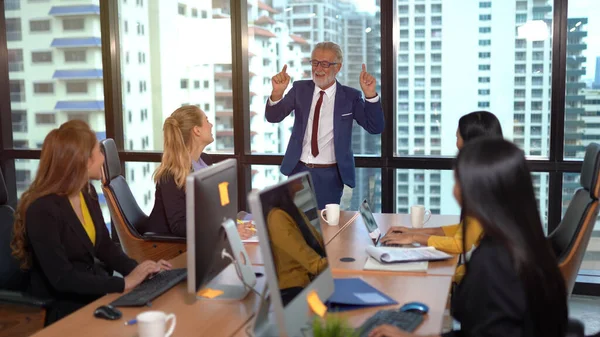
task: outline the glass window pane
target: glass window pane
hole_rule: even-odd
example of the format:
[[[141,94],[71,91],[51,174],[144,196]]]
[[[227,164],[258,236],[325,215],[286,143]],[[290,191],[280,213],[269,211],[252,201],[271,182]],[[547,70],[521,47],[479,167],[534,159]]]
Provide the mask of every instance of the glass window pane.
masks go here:
[[[137,203],[144,212],[149,215],[153,209],[155,197],[155,184],[153,178],[154,171],[155,171],[159,164],[154,162],[125,162],[125,173],[124,175],[129,186]]]
[[[102,74],[102,59],[99,8],[99,0],[93,0],[85,2],[95,8],[83,10],[75,17],[63,16],[59,14],[72,5],[62,0],[50,0],[46,1],[5,1],[7,38],[8,42],[9,82],[12,116],[14,148],[39,148],[48,132],[58,125],[75,118],[88,122],[100,139],[105,138],[104,92]],[[78,62],[72,65],[68,62]]]
[[[600,221],[597,219],[592,232],[592,236],[589,242],[587,250],[580,268],[580,273],[585,273],[585,270],[589,270],[600,271]],[[563,177],[562,216],[564,216],[565,212],[569,205],[574,194],[577,189],[581,188],[580,181],[580,173],[564,173]]]
[[[214,126],[212,131],[215,141],[206,147],[205,152],[233,153],[233,120],[230,15],[229,3],[222,1],[198,0],[189,5],[171,1],[145,1],[134,4],[119,1],[121,56],[122,66],[121,70],[125,149],[139,151],[161,151],[163,147],[163,121],[182,105],[196,105],[205,112],[209,120]],[[209,53],[205,47],[211,46]]]
[[[396,203],[396,212],[401,213],[408,213],[411,206],[418,204],[422,204],[434,214],[453,215],[460,215],[460,208],[453,195],[454,178],[452,170],[428,170],[406,169],[396,169],[396,187],[395,191]],[[532,174],[535,195],[538,202],[538,206],[541,211],[541,216],[544,228],[544,232],[547,232],[548,187],[548,173],[540,173],[536,172]]]
[[[357,210],[360,203],[363,199],[368,199],[375,213],[376,212],[381,212],[381,170],[378,168],[356,168],[356,187],[352,189],[346,186],[345,187],[341,202],[342,209],[349,210]],[[252,165],[251,170],[252,182],[251,186],[253,190],[260,190],[288,179],[280,173],[279,166],[271,165]]]
[[[565,159],[583,159],[585,152],[585,147],[591,142],[600,142],[600,53],[593,42],[600,39],[599,17],[589,14],[600,12],[600,3],[596,2],[590,3],[580,0],[571,0],[569,4],[567,24],[567,50],[566,77],[564,155]]]
[[[467,113],[478,110],[487,110],[496,114],[500,121],[507,139],[514,140],[514,128],[523,128],[522,147],[527,155],[547,156],[549,152],[549,141],[550,107],[551,33],[553,9],[551,0],[530,1],[534,15],[522,10],[529,8],[526,0],[524,5],[501,1],[479,1],[468,7],[447,6],[441,10],[441,0],[438,10],[425,11],[425,27],[419,22],[411,20],[401,28],[405,33],[400,35],[400,43],[413,48],[398,51],[398,64],[408,70],[422,65],[431,72],[402,72],[403,68],[398,67],[398,77],[404,80],[398,87],[398,100],[407,108],[398,111],[393,122],[398,126],[408,126],[408,133],[397,133],[397,140],[408,138],[409,147],[397,147],[404,142],[396,142],[395,155],[455,155],[457,151],[454,140],[459,118]],[[424,114],[425,137],[423,143],[414,138],[419,136],[409,115]],[[433,88],[436,93],[424,97],[401,94],[422,88]],[[428,132],[432,126],[440,127],[440,141],[434,139]],[[536,127],[536,142],[530,143],[532,127]],[[458,28],[464,25],[475,28],[469,34]],[[466,48],[444,48],[444,46],[462,45]],[[419,0],[408,0],[409,4],[420,5]],[[461,78],[461,85],[456,85],[456,78]],[[456,68],[457,62],[466,66]],[[508,25],[497,22],[514,22]]]
[[[259,2],[258,6],[248,6],[249,37],[250,105],[250,116],[251,146],[252,152],[284,154],[289,141],[294,120],[293,113],[279,123],[268,123],[264,117],[265,105],[272,91],[271,78],[287,64],[287,72],[292,81],[308,80],[312,78],[312,68],[309,62],[312,50],[317,43],[325,41],[334,41],[341,46],[343,57],[343,66],[337,76],[338,83],[360,90],[359,77],[363,63],[376,79],[378,92],[380,92],[381,76],[380,31],[379,6],[358,0],[342,1],[317,1],[308,6],[305,2],[288,0],[272,2],[276,9]],[[356,154],[381,154],[381,136],[370,134],[353,121],[352,148]],[[292,87],[290,83],[288,90]]]

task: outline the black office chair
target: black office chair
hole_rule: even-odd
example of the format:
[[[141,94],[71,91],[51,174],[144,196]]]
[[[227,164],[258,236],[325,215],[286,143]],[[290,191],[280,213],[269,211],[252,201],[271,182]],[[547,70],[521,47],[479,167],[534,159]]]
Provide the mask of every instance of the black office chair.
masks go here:
[[[31,296],[25,292],[29,283],[28,274],[20,269],[19,263],[12,255],[10,245],[14,220],[14,211],[8,204],[8,194],[2,173],[0,170],[0,336],[28,336],[43,328],[46,320],[46,309],[52,301]]]
[[[177,237],[170,234],[154,233],[139,233],[136,227],[147,219],[147,215],[139,207],[125,179],[121,174],[121,164],[114,140],[109,138],[100,142],[101,150],[106,158],[103,168],[102,189],[106,198],[111,217],[123,249],[127,255],[139,262],[149,259],[154,260],[164,259],[169,260],[186,251],[186,238]]]
[[[558,260],[560,270],[565,280],[568,295],[570,295],[576,282],[576,278],[598,216],[599,209],[600,183],[600,144],[592,143],[587,146],[582,168],[580,179],[581,188],[575,192],[562,220],[558,227],[547,237]]]

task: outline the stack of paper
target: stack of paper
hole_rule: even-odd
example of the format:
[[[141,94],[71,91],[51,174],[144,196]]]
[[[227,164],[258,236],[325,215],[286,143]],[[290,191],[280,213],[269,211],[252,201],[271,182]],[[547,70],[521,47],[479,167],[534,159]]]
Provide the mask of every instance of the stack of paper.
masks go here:
[[[366,262],[362,270],[392,271],[406,271],[423,272],[427,271],[428,267],[428,261],[417,262],[395,263],[381,263],[371,257],[368,257]]]
[[[411,262],[432,261],[443,260],[451,258],[453,256],[437,250],[433,247],[404,248],[388,247],[379,247],[369,246],[366,250],[370,256],[382,264],[404,262]]]

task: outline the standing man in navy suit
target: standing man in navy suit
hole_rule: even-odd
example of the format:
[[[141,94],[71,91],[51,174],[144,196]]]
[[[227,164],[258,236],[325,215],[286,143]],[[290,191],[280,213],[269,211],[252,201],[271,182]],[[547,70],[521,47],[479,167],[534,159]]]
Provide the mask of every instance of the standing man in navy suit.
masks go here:
[[[351,187],[355,187],[355,173],[354,158],[351,146],[353,119],[370,134],[380,134],[384,128],[384,119],[379,97],[376,91],[376,79],[367,72],[364,63],[360,75],[360,83],[364,98],[360,91],[343,85],[336,81],[336,76],[342,67],[343,57],[340,46],[332,42],[321,42],[316,45],[310,61],[312,66],[312,80],[295,81],[288,93],[284,96],[291,77],[286,73],[287,65],[284,66],[281,72],[272,77],[272,92],[266,106],[266,120],[272,123],[279,123],[293,111],[295,119],[291,136],[281,167],[281,172],[287,176],[308,170],[312,176],[319,209],[324,209],[326,204],[334,203],[339,205],[345,184]]]

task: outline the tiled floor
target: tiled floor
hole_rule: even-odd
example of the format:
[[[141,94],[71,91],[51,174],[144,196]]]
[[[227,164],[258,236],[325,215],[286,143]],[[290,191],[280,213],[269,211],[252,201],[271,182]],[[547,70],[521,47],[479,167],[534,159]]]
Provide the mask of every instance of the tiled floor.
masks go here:
[[[569,301],[569,311],[570,317],[575,318],[584,323],[586,335],[591,335],[600,332],[600,297],[593,297],[573,295]]]

